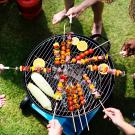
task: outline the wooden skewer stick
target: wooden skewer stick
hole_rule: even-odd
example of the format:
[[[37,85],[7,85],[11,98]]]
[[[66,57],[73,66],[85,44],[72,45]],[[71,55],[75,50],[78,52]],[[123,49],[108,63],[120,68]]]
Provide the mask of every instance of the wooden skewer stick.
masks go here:
[[[102,46],[107,43],[110,42],[109,40],[105,42],[94,48],[95,49],[100,47],[101,46]]]
[[[99,98],[99,101],[101,105],[103,108],[104,110],[105,108],[103,104]]]
[[[85,118],[88,131],[89,131],[89,127],[87,118],[84,106],[83,104],[83,107]]]
[[[76,131],[75,120],[74,119],[73,112],[71,112],[72,114],[73,125],[74,127],[75,133]]]
[[[58,104],[57,101],[54,109],[53,118],[51,119],[54,119],[56,111],[56,109]]]
[[[79,109],[77,109],[78,113],[81,126],[81,127],[83,131],[83,127],[80,115]]]

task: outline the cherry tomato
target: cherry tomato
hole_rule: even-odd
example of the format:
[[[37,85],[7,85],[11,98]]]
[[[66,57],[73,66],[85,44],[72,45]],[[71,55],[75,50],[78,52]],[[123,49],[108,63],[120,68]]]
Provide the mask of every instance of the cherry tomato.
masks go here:
[[[90,49],[88,50],[90,55],[91,54],[94,52],[94,49]]]
[[[77,93],[79,94],[77,95],[82,96],[84,94],[83,91],[81,91]]]
[[[76,91],[71,91],[71,94],[76,94]]]
[[[80,96],[80,99],[81,101],[84,100],[84,96]]]
[[[71,86],[72,90],[76,90],[76,86],[72,86],[72,88]]]
[[[73,100],[74,99],[70,96],[66,99],[69,101]]]
[[[95,65],[93,66],[93,70],[98,71],[98,67],[99,66]]]
[[[83,54],[82,52],[80,55],[81,58],[84,58],[85,56],[84,52]]]
[[[69,106],[68,110],[70,111],[74,111],[74,107],[73,106]]]
[[[70,49],[66,49],[66,52],[70,52]]]
[[[60,55],[61,59],[65,59],[65,55],[61,55],[61,57]]]
[[[63,46],[67,45],[66,44],[66,42],[62,41],[61,44]]]
[[[82,57],[78,56],[77,55],[76,60],[80,60],[81,58]]]
[[[65,51],[66,49],[65,45],[64,47],[63,45],[61,48],[62,51]]]
[[[66,89],[66,92],[69,93],[70,93],[70,89]]]
[[[60,61],[54,61],[54,64],[59,65],[60,65]]]
[[[84,53],[86,57],[89,53],[89,51],[86,51]]]
[[[65,55],[65,51],[61,51],[61,53],[60,51],[61,55]]]
[[[79,103],[82,105],[86,104],[85,103],[85,100],[83,100]]]
[[[78,92],[81,92],[82,90],[81,86],[80,88],[79,86],[77,89]]]
[[[67,76],[65,75],[60,75],[60,79],[62,79],[67,80]]]
[[[74,102],[73,104],[73,101],[68,101],[68,106],[73,106]]]
[[[53,49],[59,49],[59,45],[52,46],[55,48]]]

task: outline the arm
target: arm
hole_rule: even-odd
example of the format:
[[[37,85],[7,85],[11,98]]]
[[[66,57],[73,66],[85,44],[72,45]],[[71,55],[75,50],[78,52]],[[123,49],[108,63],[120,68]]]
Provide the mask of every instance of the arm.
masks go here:
[[[127,135],[135,135],[135,128],[126,122],[123,117],[121,112],[120,111],[120,110],[113,108],[107,108],[104,110],[105,114],[104,118],[105,118],[109,117],[115,125],[116,125]]]
[[[97,2],[97,1],[101,1],[99,0],[84,0],[80,5],[70,8],[66,14],[66,16],[68,16],[72,15],[73,17],[77,17],[85,10],[90,6]]]

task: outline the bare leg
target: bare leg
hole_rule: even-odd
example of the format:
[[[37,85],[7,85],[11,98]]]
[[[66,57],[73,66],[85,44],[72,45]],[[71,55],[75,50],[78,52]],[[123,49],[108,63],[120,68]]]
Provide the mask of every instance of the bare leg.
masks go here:
[[[92,8],[94,15],[94,19],[92,31],[92,35],[95,34],[101,34],[102,32],[102,24],[103,26],[102,22],[103,24],[102,19],[102,15],[104,4],[102,2],[99,2],[95,3],[93,6],[92,4]]]
[[[61,20],[65,18],[65,15],[68,10],[72,7],[73,7],[74,3],[74,0],[64,0],[65,8],[65,9],[59,12],[53,16],[53,18],[52,23],[55,24],[59,23]]]
[[[5,100],[5,95],[0,95],[0,108],[5,104],[6,98]]]

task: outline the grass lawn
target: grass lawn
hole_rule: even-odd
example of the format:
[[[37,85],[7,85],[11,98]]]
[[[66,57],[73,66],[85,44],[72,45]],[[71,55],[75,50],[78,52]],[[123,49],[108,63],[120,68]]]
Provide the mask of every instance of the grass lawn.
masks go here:
[[[36,19],[32,21],[28,21],[22,18],[18,11],[16,3],[12,2],[6,5],[0,5],[0,63],[9,66],[13,66],[23,65],[32,49],[39,43],[51,35],[63,33],[63,26],[67,19],[57,25],[52,25],[51,20],[53,15],[64,8],[63,0],[47,0],[43,2],[43,12],[41,16]],[[135,57],[123,58],[118,54],[123,43],[127,39],[135,37],[135,25],[130,19],[128,15],[128,8],[129,0],[117,0],[110,5],[105,4],[103,16],[104,24],[104,35],[110,39],[112,46],[110,52],[112,56],[115,67],[126,71],[126,76],[122,78],[115,78],[115,86],[113,90],[113,96],[110,103],[106,104],[106,106],[112,106],[121,109],[124,116],[127,121],[133,121],[132,113],[135,112],[135,85],[132,79],[131,75],[135,70]],[[43,121],[40,117],[35,117],[36,114],[33,114],[27,117],[22,114],[21,109],[19,109],[19,105],[22,100],[26,94],[23,84],[23,74],[18,72],[10,71],[3,72],[0,76],[0,94],[5,93],[7,101],[5,106],[0,110],[0,135],[47,135],[47,131],[46,126],[47,122]],[[89,135],[123,135],[110,121],[103,120],[103,114],[100,110],[96,115],[94,119],[90,123],[90,132],[86,132],[86,131],[82,134]],[[73,22],[73,31],[76,33],[81,34],[86,36],[90,36],[91,29],[92,25],[92,19],[93,15],[91,9],[87,9],[80,17],[79,19]],[[82,1],[78,0],[75,2],[78,4]]]

